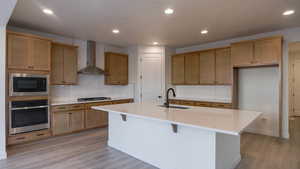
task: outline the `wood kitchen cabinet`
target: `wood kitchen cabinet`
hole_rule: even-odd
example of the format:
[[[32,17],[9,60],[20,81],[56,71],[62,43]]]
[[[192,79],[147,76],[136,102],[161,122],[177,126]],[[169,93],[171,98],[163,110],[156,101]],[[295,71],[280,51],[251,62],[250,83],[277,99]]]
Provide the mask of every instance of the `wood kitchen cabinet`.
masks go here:
[[[77,51],[78,47],[76,46],[67,45],[58,43],[52,43],[52,51],[51,78],[51,84],[54,85],[72,85],[77,84]]]
[[[211,51],[200,52],[200,84],[205,85],[214,85],[215,83],[215,50],[209,50]]]
[[[282,54],[282,38],[271,38],[269,39],[263,39],[255,41],[254,46],[254,53],[255,61],[259,64],[263,65],[272,64],[278,64],[279,61]]]
[[[185,55],[181,54],[183,55],[176,55],[172,56],[171,66],[172,68],[172,84],[175,85],[180,85],[185,84]]]
[[[110,52],[106,52],[105,55],[105,73],[106,71],[105,78],[105,84],[108,85],[127,85],[128,83],[128,55]]]
[[[64,111],[58,112],[53,113],[52,124],[52,129],[53,135],[58,135],[73,132],[79,131],[83,129],[84,129],[84,111],[82,110],[73,110],[68,111]]]
[[[187,54],[185,55],[185,59],[184,63],[185,63],[184,69],[185,67],[184,73],[185,71],[185,84],[190,85],[200,84],[199,83],[200,74],[199,76],[200,69],[199,66],[200,62],[199,61],[199,53],[192,53],[191,54]]]
[[[270,38],[266,38],[255,40],[235,43],[231,45],[231,54],[232,60],[231,60],[233,68],[234,67],[241,67],[258,66],[273,65],[277,65],[281,59],[282,53],[282,37],[268,37]]]
[[[51,55],[51,40],[44,38],[32,35],[12,32],[8,31],[7,36],[7,60],[8,69],[19,70],[42,71],[50,71]]]
[[[86,113],[85,118],[86,126],[85,126],[87,129],[92,128],[94,128],[108,125],[108,112],[95,110],[87,110]]]
[[[239,66],[250,65],[254,63],[254,43],[251,41],[246,41],[248,42],[236,43],[231,45],[231,52],[232,64],[234,67]]]
[[[231,61],[230,48],[226,48],[222,49],[217,49],[216,52],[216,84],[219,85],[227,85],[232,84],[232,73]]]

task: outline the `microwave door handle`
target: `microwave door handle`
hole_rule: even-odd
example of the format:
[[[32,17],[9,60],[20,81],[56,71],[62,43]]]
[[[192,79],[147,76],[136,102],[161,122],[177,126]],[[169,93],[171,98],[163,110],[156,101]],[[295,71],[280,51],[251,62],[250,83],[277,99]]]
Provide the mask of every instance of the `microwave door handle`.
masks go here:
[[[21,110],[34,109],[43,108],[47,108],[50,106],[46,105],[44,106],[39,106],[27,107],[15,108],[10,109],[12,110]]]

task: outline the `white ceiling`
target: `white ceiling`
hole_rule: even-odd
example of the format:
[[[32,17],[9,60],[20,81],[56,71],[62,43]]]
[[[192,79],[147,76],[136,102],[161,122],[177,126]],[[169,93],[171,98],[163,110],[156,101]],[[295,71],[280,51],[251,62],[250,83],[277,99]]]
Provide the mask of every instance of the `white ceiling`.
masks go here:
[[[300,0],[19,0],[13,14],[9,24],[51,33],[59,34],[76,38],[94,40],[120,46],[125,46],[139,44],[151,44],[155,41],[168,46],[175,47],[181,47],[209,42],[247,35],[271,31],[286,28],[300,26]],[[164,13],[164,8],[172,7],[175,11],[173,15],[167,17]],[[290,16],[282,16],[282,12],[288,9],[294,9],[296,13]],[[51,16],[45,15],[42,11],[45,7],[53,10],[55,15]],[[201,35],[200,31],[206,27],[209,32],[206,36]],[[114,35],[111,31],[115,28],[120,29],[120,34]]]

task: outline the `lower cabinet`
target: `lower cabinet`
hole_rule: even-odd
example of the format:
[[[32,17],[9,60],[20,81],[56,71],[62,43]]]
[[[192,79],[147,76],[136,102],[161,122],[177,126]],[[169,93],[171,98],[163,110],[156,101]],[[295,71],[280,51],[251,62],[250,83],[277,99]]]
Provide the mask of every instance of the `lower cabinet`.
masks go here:
[[[58,135],[72,132],[79,131],[83,129],[84,129],[84,110],[77,110],[73,111],[59,112],[54,112],[52,118],[53,116],[52,123],[52,129],[53,135]]]
[[[85,114],[85,118],[86,126],[84,126],[88,129],[93,128],[100,127],[108,125],[108,113],[104,111],[88,110],[87,110]]]

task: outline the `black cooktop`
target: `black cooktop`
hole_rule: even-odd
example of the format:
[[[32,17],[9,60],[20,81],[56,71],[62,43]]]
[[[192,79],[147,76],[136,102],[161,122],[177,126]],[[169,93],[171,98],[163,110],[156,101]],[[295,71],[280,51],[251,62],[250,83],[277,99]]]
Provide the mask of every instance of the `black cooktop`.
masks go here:
[[[100,100],[98,101],[103,100],[111,100],[111,98],[109,97],[90,97],[88,98],[79,98],[77,99],[79,103],[80,102],[93,101],[97,101]]]

